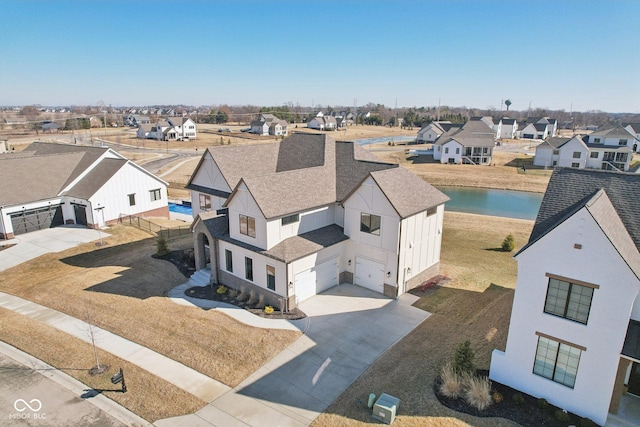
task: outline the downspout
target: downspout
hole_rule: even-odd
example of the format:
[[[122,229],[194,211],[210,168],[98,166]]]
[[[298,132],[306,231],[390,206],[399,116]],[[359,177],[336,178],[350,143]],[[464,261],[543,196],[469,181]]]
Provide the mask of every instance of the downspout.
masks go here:
[[[396,278],[398,290],[396,293],[396,298],[398,297],[400,288],[400,258],[401,260],[400,253],[401,248],[402,230],[402,224],[403,220],[401,218],[400,223],[399,230],[398,249],[397,254],[398,252],[397,259],[397,267]],[[403,278],[402,282],[403,286],[402,292],[404,292],[404,283],[405,279],[403,273]]]

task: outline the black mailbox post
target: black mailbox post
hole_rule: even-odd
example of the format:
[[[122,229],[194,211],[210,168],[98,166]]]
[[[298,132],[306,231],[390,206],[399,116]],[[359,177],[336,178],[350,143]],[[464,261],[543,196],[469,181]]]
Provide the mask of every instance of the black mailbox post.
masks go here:
[[[111,380],[112,384],[122,383],[122,391],[124,394],[127,390],[125,382],[125,380],[122,368],[120,368],[119,372],[112,376]]]

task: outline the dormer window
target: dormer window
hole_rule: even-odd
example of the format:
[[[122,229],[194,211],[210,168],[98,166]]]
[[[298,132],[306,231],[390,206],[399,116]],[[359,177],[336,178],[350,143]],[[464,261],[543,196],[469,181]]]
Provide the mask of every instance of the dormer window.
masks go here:
[[[255,218],[240,214],[239,216],[240,224],[240,233],[254,238],[256,237],[255,228]]]

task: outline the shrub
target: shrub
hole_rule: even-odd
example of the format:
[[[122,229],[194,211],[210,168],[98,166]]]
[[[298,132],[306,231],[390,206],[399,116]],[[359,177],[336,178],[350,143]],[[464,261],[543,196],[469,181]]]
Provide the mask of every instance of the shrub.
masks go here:
[[[269,305],[264,308],[264,312],[267,314],[272,314],[274,312],[274,308],[271,306]]]
[[[570,417],[568,413],[567,412],[560,409],[557,409],[554,413],[554,418],[558,421],[562,423],[566,423],[570,421]]]
[[[515,246],[515,241],[513,235],[509,234],[504,240],[501,247],[503,251],[507,252],[511,252],[514,250]]]
[[[158,256],[163,256],[168,254],[169,253],[169,249],[167,241],[165,237],[161,234],[160,234],[157,239],[156,243],[157,253]]]
[[[223,285],[219,285],[216,291],[217,294],[225,294],[227,292],[227,288]]]
[[[501,403],[504,399],[503,395],[499,392],[495,391],[492,395],[493,402],[497,404]]]
[[[465,399],[471,406],[481,411],[490,406],[492,402],[491,389],[491,381],[486,377],[467,376],[465,379],[466,384]]]
[[[441,383],[439,389],[440,393],[444,396],[452,399],[456,399],[462,395],[463,391],[463,381],[460,375],[453,367],[450,362],[443,366],[441,370],[440,377]]]
[[[474,361],[475,354],[471,347],[471,343],[467,340],[459,345],[456,350],[454,357],[454,369],[460,374],[468,373],[473,374],[475,370]]]
[[[521,393],[517,393],[512,396],[512,398],[513,402],[518,405],[522,405],[523,404],[525,400]]]
[[[538,399],[537,400],[537,404],[538,408],[543,409],[547,409],[547,408],[549,405],[545,398],[540,398]]]

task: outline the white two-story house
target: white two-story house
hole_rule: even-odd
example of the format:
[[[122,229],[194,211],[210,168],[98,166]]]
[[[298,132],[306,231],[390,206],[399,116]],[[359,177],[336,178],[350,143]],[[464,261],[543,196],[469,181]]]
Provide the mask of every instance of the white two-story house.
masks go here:
[[[264,301],[285,309],[294,307],[305,299],[341,283],[354,283],[394,298],[437,274],[439,267],[444,205],[448,197],[415,175],[398,165],[383,163],[353,142],[337,142],[327,135],[295,134],[279,142],[268,144],[210,148],[204,153],[187,186],[192,191],[196,269],[210,268],[212,281],[261,296]]]
[[[592,143],[586,142],[578,136],[571,138],[550,138],[537,146],[533,163],[536,166],[547,167],[565,167],[609,170],[628,171],[633,154],[630,148],[625,145],[607,145],[599,143]]]
[[[493,350],[489,378],[539,398],[544,398],[553,405],[604,425],[609,412],[616,413],[622,396],[626,392],[640,396],[640,219],[637,213],[640,199],[640,175],[619,172],[557,168],[551,178],[528,243],[515,256],[518,263],[518,276],[505,351]]]
[[[588,136],[588,142],[594,144],[600,144],[608,146],[622,146],[629,147],[630,150],[634,152],[639,152],[640,141],[636,135],[629,126],[625,127],[619,125],[617,126],[610,126],[599,129],[589,135]]]
[[[487,165],[491,164],[493,152],[495,145],[495,133],[492,128],[492,122],[486,121],[486,118],[473,118],[461,127],[452,127],[447,132],[440,136],[434,144],[433,151],[434,160],[449,164],[464,164]]]

